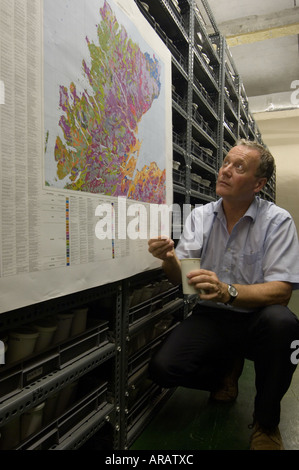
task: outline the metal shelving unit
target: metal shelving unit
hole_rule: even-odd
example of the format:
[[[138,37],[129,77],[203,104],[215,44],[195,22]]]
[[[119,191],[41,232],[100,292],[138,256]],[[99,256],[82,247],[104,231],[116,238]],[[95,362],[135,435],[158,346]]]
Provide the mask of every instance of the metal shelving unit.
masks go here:
[[[25,326],[29,326],[41,319],[47,318],[52,315],[59,315],[84,306],[88,308],[86,328],[80,333],[73,335],[69,334],[66,338],[39,351],[1,366],[0,385],[0,450],[44,450],[77,449],[103,428],[111,435],[111,446],[119,449],[120,437],[120,393],[118,378],[120,373],[121,311],[121,283],[116,283],[35,305],[22,309],[1,314],[0,334],[3,339],[10,331]],[[33,422],[28,426],[28,416],[33,413]],[[41,407],[43,408],[42,418],[38,415]]]

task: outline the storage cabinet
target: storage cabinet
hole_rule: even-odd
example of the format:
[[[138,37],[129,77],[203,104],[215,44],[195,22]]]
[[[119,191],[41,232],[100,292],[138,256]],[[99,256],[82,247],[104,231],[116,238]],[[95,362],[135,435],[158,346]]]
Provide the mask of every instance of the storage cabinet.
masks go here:
[[[118,447],[118,432],[119,426],[117,409],[119,401],[118,376],[120,372],[119,359],[120,330],[119,313],[121,304],[118,285],[93,290],[40,305],[1,315],[3,337],[8,337],[7,363],[1,366],[0,407],[0,448],[4,450],[15,449],[19,450],[74,449],[79,447],[98,430],[110,423],[114,430],[113,447]],[[11,338],[14,331],[21,333],[27,328],[37,323],[40,318],[51,318],[58,325],[58,316],[73,317],[74,307],[82,307],[82,303],[88,309],[86,323],[80,332],[75,332],[63,325],[64,339],[62,335],[55,343],[55,335],[47,347],[36,352],[36,343],[31,353],[27,350],[22,338],[16,343],[12,342]],[[18,357],[10,363],[9,358],[10,347],[14,351],[18,348]],[[15,324],[11,329],[6,329],[10,324]]]
[[[126,319],[125,351],[124,358],[126,359],[123,370],[125,377],[124,383],[125,387],[124,393],[125,397],[124,410],[126,417],[123,421],[123,426],[125,427],[123,447],[128,448],[157,410],[172,392],[171,390],[166,390],[151,381],[148,375],[148,363],[157,348],[166,336],[185,316],[185,306],[180,289],[170,284],[161,271],[157,271],[141,276],[136,276],[127,281],[124,293],[127,314]]]
[[[7,341],[9,358],[12,332],[55,316],[54,321],[79,308],[87,309],[86,323],[81,331],[74,332],[70,329],[67,337],[52,340],[44,347],[32,350],[24,356],[0,366],[0,449],[38,450],[83,449],[127,449],[171,394],[172,390],[163,389],[151,381],[148,374],[149,360],[161,342],[192,310],[194,298],[183,298],[180,288],[170,285],[161,270],[157,269],[115,283],[0,315],[0,339]],[[200,7],[192,0],[151,0],[146,3],[135,0],[141,11],[171,52],[172,62],[173,193],[174,203],[195,205],[215,200],[215,184],[218,170],[225,154],[238,138],[263,139],[250,112],[244,87],[224,38],[220,35],[207,2],[202,0]],[[275,201],[275,174],[263,192],[263,197]],[[207,26],[214,32],[207,33]]]

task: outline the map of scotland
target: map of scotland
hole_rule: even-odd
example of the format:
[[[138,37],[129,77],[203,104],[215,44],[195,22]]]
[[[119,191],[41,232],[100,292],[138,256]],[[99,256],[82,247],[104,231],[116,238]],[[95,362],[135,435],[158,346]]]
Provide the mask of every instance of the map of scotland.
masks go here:
[[[163,63],[152,49],[148,46],[133,25],[129,29],[118,20],[115,13],[118,9],[112,0],[89,0],[98,10],[98,19],[93,17],[94,29],[89,21],[84,37],[86,49],[76,48],[87,55],[81,58],[79,73],[72,50],[73,37],[70,33],[70,25],[76,30],[76,17],[72,18],[72,2],[65,0],[46,0],[45,6],[52,9],[45,16],[50,26],[45,28],[45,180],[47,186],[110,196],[124,196],[133,200],[160,204],[165,203],[166,192],[165,145],[165,122],[163,94]],[[55,17],[60,23],[60,42],[65,49],[70,51],[67,63],[63,64],[58,51],[58,44],[55,40],[53,28]],[[89,11],[85,0],[81,0],[82,23]],[[55,87],[51,83],[51,77],[56,80]],[[78,37],[82,31],[81,27],[77,32]],[[51,111],[54,102],[55,113]],[[62,30],[65,35],[64,39],[61,35]]]

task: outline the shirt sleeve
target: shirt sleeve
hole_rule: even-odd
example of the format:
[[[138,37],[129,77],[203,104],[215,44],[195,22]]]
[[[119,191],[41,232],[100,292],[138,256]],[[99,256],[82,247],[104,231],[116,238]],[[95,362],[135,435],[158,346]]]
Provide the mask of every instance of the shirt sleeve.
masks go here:
[[[292,217],[285,211],[285,215],[281,214],[272,222],[271,227],[265,241],[265,245],[263,265],[264,277],[264,282],[275,281],[283,281],[293,283],[293,289],[299,289],[299,248],[297,231]]]
[[[202,250],[203,242],[203,213],[201,208],[196,208],[189,214],[187,218],[179,241],[177,246],[175,250],[178,258],[180,259],[189,258],[200,258]]]

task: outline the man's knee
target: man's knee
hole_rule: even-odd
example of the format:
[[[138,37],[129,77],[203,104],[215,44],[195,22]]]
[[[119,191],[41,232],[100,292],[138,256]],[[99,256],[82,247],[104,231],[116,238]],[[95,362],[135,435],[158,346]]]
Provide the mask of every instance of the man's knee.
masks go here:
[[[272,305],[260,310],[258,314],[259,318],[259,323],[262,327],[266,331],[275,338],[290,340],[294,339],[299,338],[299,321],[297,317],[290,311],[288,307],[280,305]]]
[[[158,350],[151,359],[148,368],[149,378],[159,385],[166,388],[171,388],[176,385],[173,377],[171,377],[170,369],[170,365],[168,363],[166,356],[162,354]]]

